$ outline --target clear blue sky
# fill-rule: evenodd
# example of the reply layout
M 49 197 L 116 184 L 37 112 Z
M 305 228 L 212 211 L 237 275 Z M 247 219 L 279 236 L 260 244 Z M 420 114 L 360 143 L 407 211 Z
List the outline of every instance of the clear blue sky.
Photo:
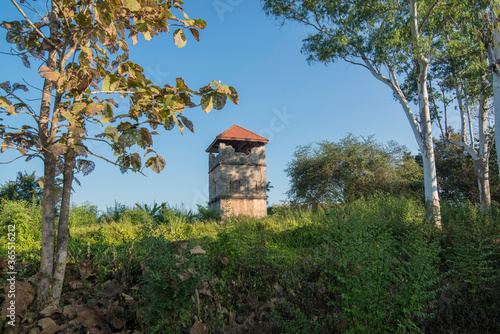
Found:
M 306 56 L 300 53 L 302 42 L 309 30 L 300 24 L 289 23 L 284 26 L 262 12 L 259 0 L 188 0 L 185 9 L 191 18 L 204 18 L 209 26 L 200 33 L 200 43 L 189 35 L 187 45 L 180 50 L 174 45 L 171 33 L 156 37 L 149 41 L 142 39 L 131 50 L 131 58 L 142 65 L 150 77 L 158 84 L 175 83 L 175 78 L 182 76 L 191 88 L 199 88 L 215 79 L 235 87 L 240 95 L 240 104 L 236 106 L 229 102 L 224 109 L 206 114 L 199 108 L 186 111 L 185 115 L 194 122 L 195 134 L 187 132 L 182 136 L 177 129 L 155 138 L 155 149 L 168 161 L 165 169 L 159 175 L 147 169 L 146 176 L 130 173 L 121 175 L 117 167 L 98 161 L 95 171 L 87 177 L 78 176 L 83 186 L 76 185 L 72 198 L 74 203 L 90 202 L 104 209 L 116 201 L 131 206 L 135 203 L 167 202 L 171 205 L 183 205 L 192 209 L 208 200 L 208 157 L 205 150 L 216 136 L 234 124 L 239 125 L 270 139 L 267 145 L 267 179 L 274 187 L 269 194 L 269 204 L 279 203 L 286 198 L 289 182 L 284 171 L 297 146 L 323 140 L 336 141 L 350 133 L 366 136 L 374 134 L 376 139 L 382 142 L 394 140 L 407 146 L 414 155 L 419 151 L 401 106 L 393 98 L 390 90 L 372 77 L 367 70 L 342 62 L 327 66 L 321 64 L 307 65 Z M 25 70 L 18 59 L 0 54 L 1 82 L 8 80 L 15 83 L 23 78 L 40 87 L 40 80 L 33 73 L 37 70 Z M 17 171 L 36 171 L 38 176 L 43 174 L 41 161 L 0 165 L 0 184 L 15 178 Z M 13 20 L 19 17 L 10 3 L 4 3 L 1 20 Z M 0 51 L 7 51 L 10 47 L 1 31 Z M 8 161 L 15 156 L 13 152 L 0 155 L 0 162 Z M 94 148 L 106 153 L 104 146 Z M 33 106 L 38 107 L 40 101 L 33 101 Z

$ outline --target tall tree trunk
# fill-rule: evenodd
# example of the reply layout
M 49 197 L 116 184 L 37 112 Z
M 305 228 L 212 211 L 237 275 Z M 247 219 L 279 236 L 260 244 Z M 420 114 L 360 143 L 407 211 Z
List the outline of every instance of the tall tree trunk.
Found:
M 489 180 L 489 163 L 487 159 L 481 158 L 474 161 L 475 168 L 477 175 L 478 181 L 478 185 L 480 197 L 481 209 L 484 211 L 488 211 L 491 207 L 490 183 Z
M 437 174 L 431 125 L 432 124 L 430 115 L 427 86 L 427 74 L 428 64 L 426 59 L 420 59 L 417 67 L 419 72 L 418 81 L 419 104 L 420 116 L 420 125 L 422 136 L 422 144 L 421 151 L 423 158 L 425 195 L 426 205 L 426 216 L 428 220 L 433 222 L 438 228 L 441 228 L 441 222 L 440 205 L 437 180 Z
M 54 224 L 55 216 L 55 205 L 57 200 L 55 179 L 56 175 L 56 158 L 49 152 L 44 155 L 44 173 L 42 221 L 42 234 L 40 272 L 41 275 L 38 284 L 37 292 L 38 298 L 38 304 L 42 307 L 49 301 L 50 293 L 50 288 L 53 269 L 54 242 L 55 236 L 55 228 Z
M 40 272 L 41 275 L 38 284 L 37 291 L 38 305 L 42 307 L 49 302 L 53 269 L 55 234 L 55 209 L 57 201 L 56 186 L 55 178 L 56 174 L 57 157 L 53 153 L 54 138 L 51 134 L 50 128 L 51 108 L 51 102 L 53 85 L 50 80 L 45 79 L 42 91 L 42 98 L 38 123 L 38 131 L 42 152 L 44 159 L 44 176 L 42 220 L 42 234 Z M 52 12 L 49 12 L 50 26 L 50 32 L 51 36 L 56 36 L 58 23 L 56 15 Z M 49 53 L 46 64 L 50 69 L 56 69 L 57 51 L 52 49 Z
M 494 104 L 495 122 L 495 136 L 496 148 L 500 148 L 500 69 L 498 65 L 495 65 L 496 69 L 492 69 L 493 81 Z M 497 159 L 499 167 L 500 172 L 500 149 L 497 150 Z M 499 60 L 500 62 L 500 57 Z
M 489 41 L 483 42 L 486 52 L 490 69 L 493 77 L 494 110 L 495 112 L 495 128 L 496 148 L 500 147 L 500 36 L 498 24 L 499 23 L 495 13 L 495 8 L 490 8 L 492 26 L 493 40 Z M 497 160 L 500 162 L 500 150 L 497 149 Z M 499 164 L 499 170 L 500 168 L 500 163 Z
M 433 142 L 431 122 L 427 84 L 428 60 L 424 55 L 422 49 L 422 43 L 418 25 L 418 14 L 417 0 L 410 0 L 410 19 L 411 31 L 413 39 L 413 46 L 416 57 L 415 61 L 416 65 L 418 94 L 420 121 L 420 128 L 422 140 L 420 146 L 423 159 L 424 171 L 424 180 L 426 207 L 426 215 L 428 220 L 433 222 L 439 228 L 441 228 L 441 221 L 440 204 L 437 183 L 437 175 Z
M 65 156 L 63 175 L 63 184 L 61 204 L 57 240 L 57 247 L 53 271 L 52 296 L 54 300 L 58 300 L 61 295 L 65 272 L 67 257 L 67 251 L 69 239 L 69 223 L 70 201 L 72 186 L 75 161 L 75 157 L 74 153 L 71 149 Z
M 491 207 L 491 198 L 489 176 L 489 148 L 487 134 L 488 129 L 487 126 L 487 115 L 488 111 L 487 107 L 488 99 L 482 92 L 480 102 L 478 118 L 479 142 L 479 158 L 475 162 L 475 167 L 478 178 L 478 183 L 479 187 L 481 208 L 488 211 Z M 479 87 L 483 90 L 486 79 L 483 77 Z

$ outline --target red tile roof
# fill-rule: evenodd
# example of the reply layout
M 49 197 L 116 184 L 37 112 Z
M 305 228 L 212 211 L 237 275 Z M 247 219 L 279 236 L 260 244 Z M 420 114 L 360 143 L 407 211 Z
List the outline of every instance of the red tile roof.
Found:
M 217 136 L 216 139 L 236 140 L 249 141 L 257 141 L 267 143 L 269 140 L 246 129 L 238 125 L 234 125 L 228 129 Z
M 268 143 L 269 139 L 263 137 L 242 127 L 237 125 L 234 125 L 228 129 L 217 136 L 207 149 L 206 152 L 214 152 L 218 145 L 221 140 L 228 140 L 246 142 L 263 143 L 264 145 Z

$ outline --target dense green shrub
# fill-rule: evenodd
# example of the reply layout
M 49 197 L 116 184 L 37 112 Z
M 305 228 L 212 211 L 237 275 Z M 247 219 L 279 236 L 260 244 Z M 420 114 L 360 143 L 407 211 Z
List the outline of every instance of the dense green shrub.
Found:
M 444 234 L 442 240 L 442 262 L 446 285 L 439 299 L 439 311 L 434 326 L 438 328 L 448 328 L 452 326 L 463 332 L 477 333 L 500 332 L 500 223 L 496 208 L 493 209 L 493 214 L 483 211 L 471 204 L 457 204 L 444 205 L 442 209 Z
M 124 208 L 117 203 L 107 219 L 96 219 L 97 208 L 89 203 L 72 206 L 69 248 L 69 262 L 79 266 L 91 264 L 95 273 L 93 280 L 104 282 L 119 273 L 122 283 L 140 289 L 126 292 L 140 302 L 137 323 L 149 332 L 186 332 L 197 318 L 210 326 L 208 331 L 215 332 L 228 325 L 228 315 L 232 312 L 244 325 L 233 323 L 232 331 L 246 325 L 252 331 L 251 322 L 265 323 L 267 332 L 298 333 L 302 332 L 321 333 L 326 331 L 384 333 L 388 332 L 465 333 L 500 332 L 500 211 L 494 207 L 490 215 L 472 205 L 464 204 L 442 205 L 443 232 L 425 223 L 422 203 L 404 198 L 379 194 L 344 205 L 323 206 L 313 210 L 304 207 L 276 206 L 267 218 L 232 217 L 224 221 L 198 221 L 187 209 L 162 206 L 153 217 L 145 210 Z M 18 249 L 24 260 L 36 265 L 39 254 L 41 207 L 24 201 L 4 201 L 0 206 L 0 225 L 4 230 L 8 224 L 16 223 Z M 204 281 L 204 289 L 210 289 L 212 297 L 205 295 L 195 296 Z M 190 254 L 194 246 L 200 246 L 207 254 Z M 1 233 L 1 244 L 5 254 L 6 234 Z
M 97 223 L 98 219 L 99 213 L 98 207 L 89 203 L 90 202 L 86 202 L 80 205 L 72 204 L 70 209 L 69 220 L 69 228 L 76 228 L 82 226 L 89 226 Z
M 41 234 L 41 227 L 42 207 L 35 202 L 3 200 L 0 204 L 0 226 L 2 230 L 0 234 L 0 246 L 2 249 L 2 255 L 6 254 L 8 231 L 8 225 L 15 225 L 15 238 L 16 254 L 27 253 L 33 254 L 36 258 L 40 248 Z
M 114 206 L 112 207 L 107 207 L 105 212 L 99 219 L 104 222 L 113 222 L 111 221 L 117 222 L 119 221 L 123 214 L 123 213 L 129 209 L 126 205 L 120 203 L 115 200 Z
M 321 281 L 325 288 L 334 293 L 336 300 L 332 302 L 341 310 L 338 328 L 345 327 L 347 332 L 360 332 L 381 333 L 418 330 L 414 320 L 431 316 L 432 302 L 436 295 L 436 286 L 440 278 L 438 267 L 439 245 L 422 234 L 416 226 L 410 229 L 408 224 L 414 224 L 414 219 L 405 215 L 411 206 L 406 199 L 392 200 L 387 197 L 376 196 L 372 198 L 355 201 L 341 211 L 335 210 L 334 216 L 331 215 L 329 240 L 317 254 L 317 258 L 322 260 L 322 270 L 324 275 Z M 395 236 L 394 229 L 405 232 Z
M 26 172 L 18 172 L 17 176 L 15 181 L 8 181 L 0 187 L 0 203 L 4 200 L 24 200 L 24 201 L 40 203 L 42 199 L 42 195 L 43 191 L 40 185 L 41 178 L 37 177 L 33 171 L 30 175 Z
M 154 217 L 149 213 L 143 210 L 139 209 L 128 209 L 123 212 L 122 212 L 118 221 L 121 222 L 133 224 L 149 224 L 153 222 L 154 221 Z
M 183 320 L 190 322 L 189 310 L 193 308 L 192 298 L 196 293 L 196 289 L 201 282 L 209 280 L 211 276 L 205 251 L 194 242 L 186 241 L 172 242 L 167 239 L 156 229 L 146 228 L 144 238 L 137 244 L 138 252 L 137 259 L 143 269 L 142 275 L 140 279 L 141 285 L 139 298 L 141 302 L 141 314 L 148 328 L 148 332 L 156 332 L 160 333 L 171 332 L 176 332 Z
M 196 219 L 200 221 L 206 221 L 208 220 L 219 221 L 221 220 L 221 216 L 219 212 L 214 209 L 207 206 L 197 205 L 197 210 Z

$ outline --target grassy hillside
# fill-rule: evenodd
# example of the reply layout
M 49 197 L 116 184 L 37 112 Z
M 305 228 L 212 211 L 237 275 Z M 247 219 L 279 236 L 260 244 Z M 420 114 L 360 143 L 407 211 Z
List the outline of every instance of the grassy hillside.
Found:
M 209 210 L 201 208 L 197 214 L 165 206 L 144 206 L 132 210 L 117 204 L 101 215 L 95 206 L 88 204 L 72 207 L 69 262 L 61 307 L 34 314 L 29 306 L 15 328 L 22 333 L 39 330 L 69 333 L 110 333 L 393 333 L 488 333 L 500 332 L 500 216 L 498 210 L 487 216 L 467 204 L 443 207 L 443 232 L 424 224 L 424 207 L 409 199 L 378 195 L 370 198 L 358 200 L 346 206 L 334 206 L 314 211 L 283 206 L 273 207 L 267 219 L 233 218 L 223 222 L 216 220 Z M 39 257 L 41 208 L 32 204 L 4 201 L 0 208 L 0 223 L 5 232 L 9 224 L 16 224 L 19 279 L 35 284 Z M 2 233 L 1 255 L 7 254 L 6 233 Z

